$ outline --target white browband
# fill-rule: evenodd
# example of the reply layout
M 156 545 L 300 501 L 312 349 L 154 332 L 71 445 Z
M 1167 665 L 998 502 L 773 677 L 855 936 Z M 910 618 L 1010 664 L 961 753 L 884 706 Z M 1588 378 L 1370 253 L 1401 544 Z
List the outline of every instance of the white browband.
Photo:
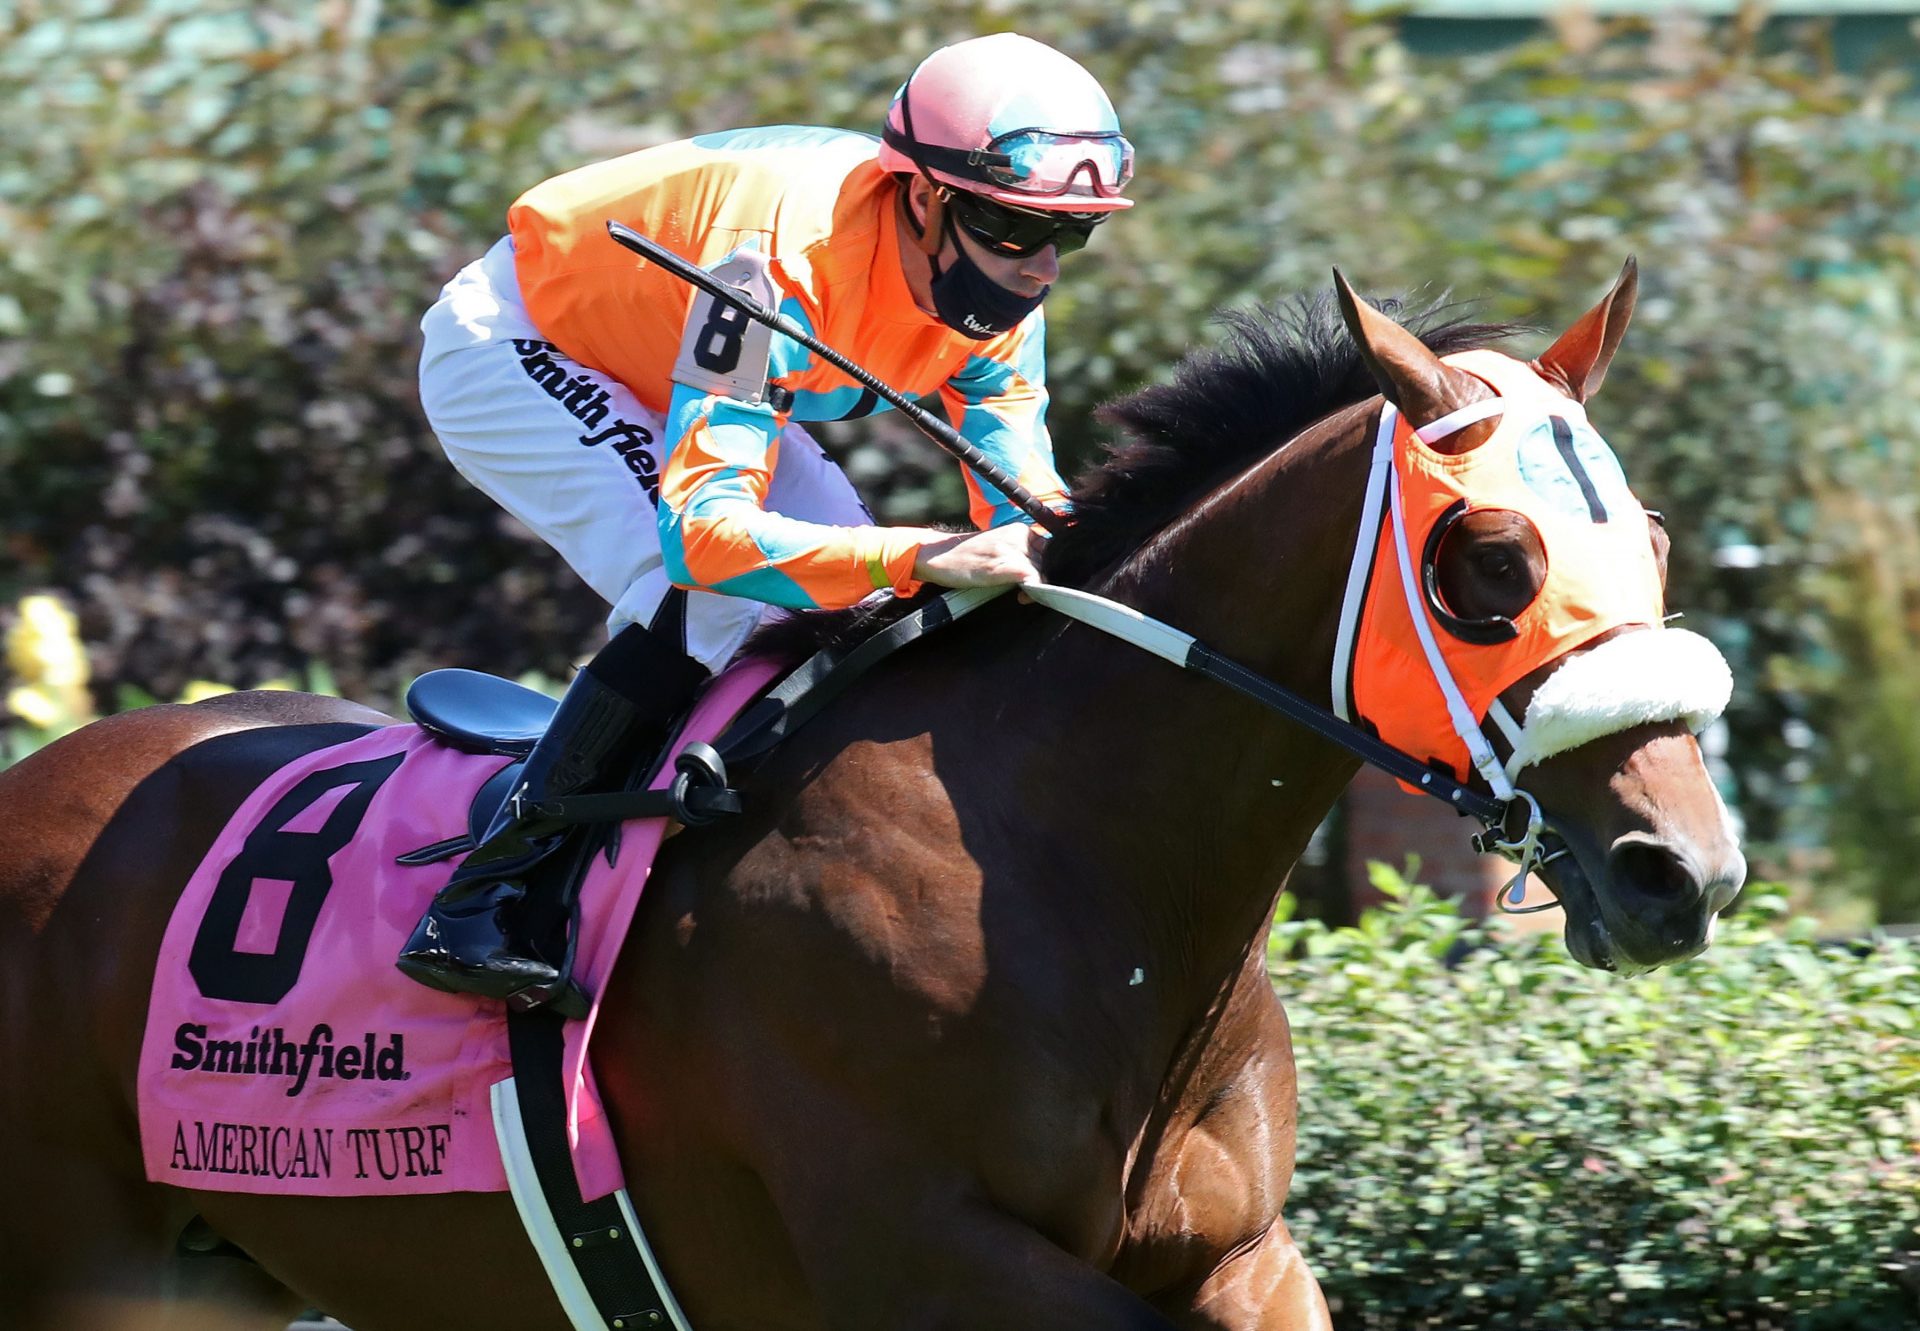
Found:
M 1494 397 L 1468 404 L 1424 426 L 1413 430 L 1414 436 L 1427 445 L 1432 445 L 1454 433 L 1505 411 L 1504 398 Z

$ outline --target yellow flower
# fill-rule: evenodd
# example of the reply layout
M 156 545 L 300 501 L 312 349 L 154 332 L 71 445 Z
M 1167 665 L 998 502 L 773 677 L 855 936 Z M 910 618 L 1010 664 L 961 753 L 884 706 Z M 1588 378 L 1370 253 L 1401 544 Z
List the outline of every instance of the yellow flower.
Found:
M 30 684 L 44 685 L 53 690 L 70 693 L 83 689 L 89 680 L 89 667 L 78 634 L 77 618 L 58 599 L 48 594 L 24 597 L 18 607 L 18 619 L 6 636 L 7 660 L 14 674 Z
M 51 730 L 62 721 L 63 715 L 59 702 L 45 689 L 37 686 L 21 686 L 13 689 L 7 694 L 6 709 L 37 729 Z
M 236 691 L 231 686 L 204 680 L 193 680 L 186 685 L 178 699 L 179 703 L 194 703 Z

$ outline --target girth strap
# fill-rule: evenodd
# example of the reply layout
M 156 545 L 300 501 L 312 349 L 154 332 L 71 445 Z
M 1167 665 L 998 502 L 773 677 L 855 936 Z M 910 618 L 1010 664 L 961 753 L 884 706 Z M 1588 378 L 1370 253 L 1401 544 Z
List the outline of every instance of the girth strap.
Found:
M 656 1261 L 620 1191 L 588 1202 L 581 1197 L 571 1156 L 562 1075 L 563 1021 L 548 1011 L 510 1012 L 507 1020 L 514 1073 L 509 1090 L 517 1099 L 517 1120 L 544 1209 L 516 1191 L 516 1201 L 545 1266 L 571 1264 L 577 1280 L 562 1281 L 551 1268 L 549 1274 L 575 1328 L 599 1327 L 611 1331 L 686 1331 L 687 1323 L 660 1274 Z M 529 1210 L 551 1227 L 558 1235 L 535 1233 Z M 568 1291 L 583 1286 L 591 1309 L 568 1297 Z M 565 1253 L 564 1259 L 551 1251 L 556 1245 Z M 502 1119 L 496 1106 L 496 1128 Z

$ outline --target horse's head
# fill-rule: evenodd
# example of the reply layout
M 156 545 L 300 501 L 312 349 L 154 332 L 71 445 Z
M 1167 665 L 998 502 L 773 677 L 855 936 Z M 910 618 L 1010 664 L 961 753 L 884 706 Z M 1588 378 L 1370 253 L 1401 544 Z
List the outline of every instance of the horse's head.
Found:
M 1587 422 L 1582 405 L 1598 388 L 1631 315 L 1637 274 L 1630 260 L 1613 290 L 1536 361 L 1524 364 L 1488 350 L 1441 358 L 1338 281 L 1347 322 L 1389 406 L 1383 411 L 1375 471 L 1349 591 L 1333 685 L 1336 710 L 1374 727 L 1388 743 L 1468 777 L 1476 774 L 1502 797 L 1522 786 L 1516 812 L 1537 801 L 1552 848 L 1541 873 L 1566 909 L 1568 948 L 1586 965 L 1634 972 L 1694 955 L 1711 941 L 1714 919 L 1738 893 L 1746 867 L 1693 735 L 1724 708 L 1731 683 L 1724 660 L 1706 639 L 1663 625 L 1667 533 L 1630 492 L 1612 452 Z

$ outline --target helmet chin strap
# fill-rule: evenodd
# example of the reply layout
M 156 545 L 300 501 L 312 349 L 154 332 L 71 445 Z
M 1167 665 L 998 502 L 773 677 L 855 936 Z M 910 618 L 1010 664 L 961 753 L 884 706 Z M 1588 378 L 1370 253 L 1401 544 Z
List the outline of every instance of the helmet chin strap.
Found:
M 941 186 L 923 173 L 919 178 L 927 182 L 929 189 L 924 224 L 915 217 L 910 195 L 911 186 L 903 187 L 901 194 L 901 207 L 920 252 L 932 259 L 937 255 L 943 243 L 946 226 L 945 198 Z
M 916 217 L 911 195 L 912 179 L 902 183 L 899 193 L 898 205 L 902 220 L 913 238 L 914 248 L 923 255 L 928 264 L 922 278 L 928 289 L 924 297 L 918 290 L 913 291 L 915 303 L 928 313 L 936 313 L 930 284 L 942 271 L 938 256 L 943 244 L 943 233 L 948 227 L 944 196 L 940 186 L 922 173 L 913 179 L 927 180 L 929 190 L 924 223 Z

